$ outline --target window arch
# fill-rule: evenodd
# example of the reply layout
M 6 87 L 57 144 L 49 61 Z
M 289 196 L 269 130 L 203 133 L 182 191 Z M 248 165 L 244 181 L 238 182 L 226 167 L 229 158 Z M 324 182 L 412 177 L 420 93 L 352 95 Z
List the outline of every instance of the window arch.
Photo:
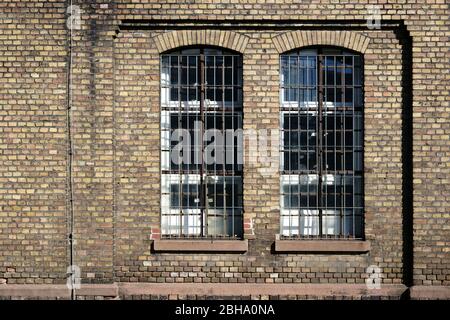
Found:
M 243 232 L 242 211 L 242 166 L 243 158 L 239 141 L 242 128 L 242 56 L 236 52 L 214 47 L 197 46 L 179 49 L 161 55 L 161 159 L 162 180 L 161 185 L 161 227 L 163 237 L 224 237 L 241 238 Z
M 281 235 L 285 237 L 316 238 L 346 238 L 363 239 L 363 56 L 342 48 L 317 46 L 288 52 L 280 56 L 280 82 L 281 162 Z

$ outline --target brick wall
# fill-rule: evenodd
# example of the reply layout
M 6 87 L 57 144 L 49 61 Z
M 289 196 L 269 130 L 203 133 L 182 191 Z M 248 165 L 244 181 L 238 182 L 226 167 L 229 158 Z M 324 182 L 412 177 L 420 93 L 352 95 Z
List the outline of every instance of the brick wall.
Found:
M 67 104 L 67 33 L 65 29 L 65 4 L 61 2 L 42 2 L 9 1 L 0 3 L 0 191 L 0 281 L 11 283 L 52 283 L 64 278 L 67 264 L 67 214 L 66 210 L 67 130 L 66 112 Z
M 71 49 L 66 24 L 68 1 L 9 1 L 0 5 L 0 281 L 9 284 L 66 283 L 66 267 L 71 263 L 80 266 L 83 283 L 144 282 L 295 283 L 364 284 L 368 265 L 378 265 L 383 271 L 383 284 L 448 286 L 450 278 L 449 185 L 449 122 L 448 8 L 444 1 L 380 1 L 383 29 L 366 29 L 367 1 L 342 4 L 331 1 L 157 1 L 74 1 L 81 9 L 81 29 L 73 31 Z M 338 45 L 363 53 L 365 61 L 364 161 L 366 238 L 371 242 L 371 252 L 362 254 L 282 254 L 273 252 L 272 246 L 279 229 L 279 175 L 262 176 L 257 165 L 246 166 L 244 173 L 244 198 L 246 230 L 249 246 L 247 253 L 156 253 L 151 250 L 152 239 L 158 238 L 160 222 L 159 54 L 168 49 L 190 44 L 211 44 L 230 48 L 242 53 L 244 58 L 244 129 L 270 129 L 279 127 L 279 54 L 293 48 L 315 44 Z M 194 26 L 179 24 L 180 19 L 198 19 Z M 213 20 L 229 21 L 233 26 L 208 24 Z M 74 241 L 72 252 L 67 238 L 72 228 Z

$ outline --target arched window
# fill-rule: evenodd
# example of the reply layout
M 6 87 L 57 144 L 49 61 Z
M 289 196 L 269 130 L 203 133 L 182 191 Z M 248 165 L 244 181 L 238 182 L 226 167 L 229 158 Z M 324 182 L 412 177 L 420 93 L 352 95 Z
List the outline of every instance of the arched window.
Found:
M 162 172 L 161 191 L 161 227 L 163 237 L 224 237 L 241 238 L 243 232 L 242 211 L 242 167 L 243 159 L 240 140 L 242 137 L 242 56 L 234 52 L 222 49 L 207 47 L 196 47 L 173 51 L 161 55 L 161 168 Z
M 343 49 L 328 47 L 310 47 L 281 55 L 281 79 L 280 83 L 281 127 L 281 237 L 308 238 L 344 238 L 361 239 L 363 234 L 363 56 Z

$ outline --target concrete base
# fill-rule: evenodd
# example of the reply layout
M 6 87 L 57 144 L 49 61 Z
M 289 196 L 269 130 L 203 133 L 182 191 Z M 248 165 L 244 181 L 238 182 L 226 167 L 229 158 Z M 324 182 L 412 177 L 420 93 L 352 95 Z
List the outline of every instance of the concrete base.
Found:
M 410 298 L 414 300 L 450 300 L 450 286 L 414 286 L 410 288 Z
M 233 283 L 114 283 L 112 284 L 82 284 L 80 289 L 75 290 L 75 295 L 88 299 L 96 297 L 113 298 L 120 299 L 133 296 L 168 296 L 175 299 L 190 296 L 239 297 L 262 297 L 269 298 L 270 296 L 311 298 L 316 299 L 330 297 L 336 297 L 340 299 L 357 299 L 375 297 L 400 299 L 409 289 L 404 285 L 382 285 L 380 289 L 368 289 L 365 284 L 275 284 Z M 15 299 L 36 299 L 40 298 L 57 299 L 71 299 L 71 291 L 63 284 L 59 285 L 17 284 L 2 284 L 0 288 L 0 297 Z M 424 300 L 437 299 L 450 300 L 450 286 L 412 286 L 409 290 L 409 295 L 411 299 Z
M 395 296 L 399 297 L 408 289 L 402 285 L 386 285 L 378 289 L 371 290 L 367 289 L 366 285 L 338 284 L 260 284 L 240 283 L 226 284 L 208 283 L 180 284 L 146 283 L 135 284 L 129 283 L 122 283 L 120 286 L 120 291 L 124 296 L 135 295 L 173 295 L 173 294 L 185 296 L 194 294 L 201 296 L 277 296 L 303 296 L 326 297 L 335 296 L 352 297 L 357 299 L 363 296 Z
M 365 284 L 284 284 L 214 283 L 114 283 L 112 284 L 82 284 L 80 289 L 75 291 L 75 296 L 82 296 L 87 299 L 96 297 L 115 298 L 119 299 L 134 296 L 170 296 L 176 299 L 188 296 L 243 297 L 264 297 L 277 296 L 281 297 L 285 296 L 305 298 L 315 298 L 335 297 L 342 299 L 358 299 L 370 297 L 400 298 L 408 289 L 405 285 L 382 285 L 380 289 L 368 289 Z M 71 293 L 65 285 L 21 285 L 5 284 L 0 286 L 0 297 L 32 299 L 37 298 L 47 298 L 70 299 Z M 425 297 L 425 291 L 421 291 L 420 297 Z

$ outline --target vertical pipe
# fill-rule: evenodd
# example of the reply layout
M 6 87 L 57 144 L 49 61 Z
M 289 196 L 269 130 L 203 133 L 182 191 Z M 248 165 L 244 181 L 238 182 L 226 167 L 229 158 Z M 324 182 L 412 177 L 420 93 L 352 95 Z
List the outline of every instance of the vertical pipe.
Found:
M 71 299 L 75 300 L 75 278 L 73 277 L 74 251 L 74 206 L 73 201 L 74 197 L 73 186 L 73 177 L 72 173 L 73 169 L 73 154 L 74 152 L 72 130 L 72 116 L 73 96 L 72 92 L 73 82 L 72 76 L 73 56 L 73 21 L 70 23 L 68 44 L 67 75 L 67 111 L 66 115 L 67 129 L 67 184 L 67 193 L 68 199 L 67 203 L 68 219 L 68 230 L 69 254 L 70 276 L 69 278 L 71 282 Z M 67 3 L 69 9 L 73 10 L 73 1 L 71 0 Z M 68 13 L 72 15 L 72 12 Z M 68 17 L 69 20 L 72 17 Z

